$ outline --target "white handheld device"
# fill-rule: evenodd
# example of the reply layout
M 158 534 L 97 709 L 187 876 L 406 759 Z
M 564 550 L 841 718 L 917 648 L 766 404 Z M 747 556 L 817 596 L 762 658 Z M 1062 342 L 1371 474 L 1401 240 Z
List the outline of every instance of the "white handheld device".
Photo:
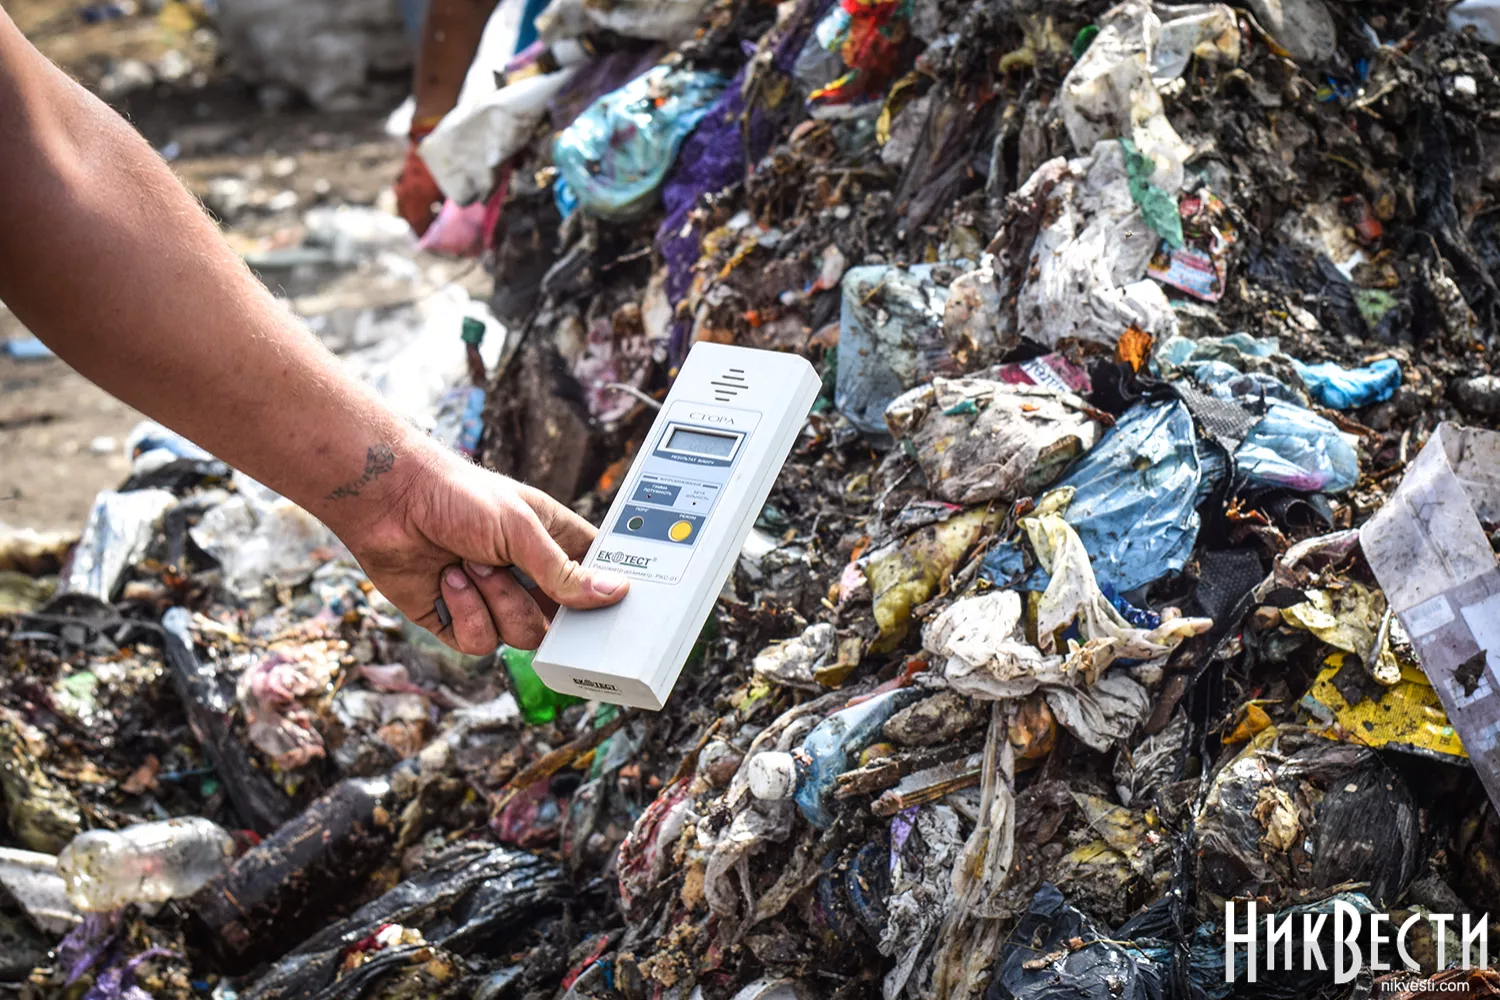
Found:
M 630 578 L 630 590 L 622 601 L 610 607 L 589 610 L 559 609 L 532 665 L 550 689 L 621 705 L 659 710 L 664 704 L 818 394 L 821 380 L 810 363 L 797 355 L 700 342 L 693 346 L 582 563 L 586 567 L 609 568 Z

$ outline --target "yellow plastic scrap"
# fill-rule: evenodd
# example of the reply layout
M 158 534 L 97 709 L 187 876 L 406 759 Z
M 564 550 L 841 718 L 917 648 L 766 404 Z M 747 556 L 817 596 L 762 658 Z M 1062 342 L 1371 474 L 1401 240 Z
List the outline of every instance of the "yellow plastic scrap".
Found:
M 864 571 L 873 596 L 873 612 L 881 633 L 869 649 L 876 653 L 889 652 L 903 641 L 909 629 L 912 609 L 932 597 L 940 585 L 955 569 L 959 560 L 985 533 L 998 527 L 1004 512 L 976 508 L 942 522 L 922 528 L 900 542 L 871 557 Z
M 883 146 L 889 141 L 893 119 L 915 95 L 911 90 L 924 79 L 923 74 L 913 70 L 893 84 L 886 98 L 876 122 L 876 133 L 877 143 Z
M 1377 654 L 1375 648 L 1380 637 L 1380 625 L 1386 611 L 1384 593 L 1349 580 L 1337 589 L 1313 589 L 1305 592 L 1308 600 L 1281 611 L 1281 617 L 1286 624 L 1306 630 L 1337 649 L 1356 654 L 1377 682 L 1389 687 L 1400 681 L 1402 670 L 1388 643 L 1382 643 Z
M 838 688 L 861 661 L 864 642 L 858 637 L 850 637 L 838 641 L 836 662 L 814 669 L 814 679 L 827 688 Z
M 1144 848 L 1149 846 L 1150 835 L 1143 815 L 1098 796 L 1074 792 L 1073 799 L 1082 812 L 1089 827 L 1114 851 L 1141 874 L 1145 874 L 1145 861 Z
M 197 26 L 198 20 L 193 9 L 190 5 L 179 0 L 169 0 L 162 7 L 157 16 L 158 24 L 165 30 L 178 33 L 189 33 Z
M 1348 703 L 1334 679 L 1347 663 L 1348 654 L 1336 653 L 1326 659 L 1324 668 L 1302 699 L 1301 705 L 1314 718 L 1326 724 L 1321 735 L 1377 748 L 1387 747 L 1452 758 L 1468 758 L 1461 739 L 1447 717 L 1437 693 L 1424 673 L 1416 666 L 1400 665 L 1400 679 L 1377 699 L 1364 699 L 1354 706 Z
M 1052 16 L 1029 15 L 1022 18 L 1024 42 L 1021 47 L 1003 55 L 998 62 L 998 68 L 1002 73 L 1034 66 L 1038 52 L 1060 56 L 1070 51 L 1072 45 L 1058 33 Z
M 1272 726 L 1272 721 L 1267 713 L 1261 706 L 1267 702 L 1252 701 L 1243 706 L 1238 724 L 1230 736 L 1226 737 L 1223 742 L 1230 745 L 1250 740 L 1258 733 Z

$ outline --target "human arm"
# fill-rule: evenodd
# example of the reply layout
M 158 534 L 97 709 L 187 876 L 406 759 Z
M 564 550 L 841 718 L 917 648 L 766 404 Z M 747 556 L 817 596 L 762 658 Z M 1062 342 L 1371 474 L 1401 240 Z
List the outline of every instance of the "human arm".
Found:
M 0 9 L 0 244 L 0 299 L 64 360 L 105 389 L 303 506 L 340 535 L 380 589 L 403 612 L 465 652 L 486 652 L 500 640 L 533 647 L 545 628 L 543 612 L 506 572 L 484 573 L 484 567 L 518 564 L 556 602 L 578 608 L 614 603 L 626 590 L 622 577 L 585 572 L 577 563 L 593 534 L 587 523 L 540 492 L 474 467 L 407 424 L 367 386 L 357 380 L 254 278 L 156 153 L 126 122 L 42 57 Z M 433 606 L 440 593 L 453 615 L 453 627 L 440 627 Z

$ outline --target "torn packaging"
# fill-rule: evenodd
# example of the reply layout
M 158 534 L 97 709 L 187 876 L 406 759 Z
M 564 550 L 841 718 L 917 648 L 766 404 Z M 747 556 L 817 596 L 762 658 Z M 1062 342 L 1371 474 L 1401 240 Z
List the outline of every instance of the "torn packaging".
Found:
M 1500 522 L 1500 433 L 1441 423 L 1411 465 L 1391 499 L 1360 531 L 1360 545 L 1393 610 L 1400 616 L 1423 668 L 1437 692 L 1492 802 L 1500 802 L 1500 745 L 1494 737 L 1500 725 L 1500 701 L 1493 673 L 1500 654 L 1500 568 L 1483 525 Z
M 1367 883 L 1366 892 L 1378 908 L 1395 902 L 1418 870 L 1422 847 L 1417 808 L 1401 776 L 1383 766 L 1375 752 L 1357 745 L 1329 742 L 1304 729 L 1271 727 L 1262 731 L 1214 777 L 1196 831 L 1200 855 L 1199 888 L 1205 900 L 1265 896 L 1277 907 L 1306 898 L 1318 898 L 1346 884 Z
M 1093 447 L 1101 430 L 1085 403 L 1073 394 L 976 378 L 939 379 L 910 391 L 894 400 L 885 411 L 886 424 L 895 438 L 910 441 L 930 487 L 943 500 L 966 505 L 991 501 L 1008 502 L 1019 496 L 1033 494 L 1050 484 L 1074 458 Z
M 1112 585 L 1116 593 L 1127 593 L 1184 567 L 1193 551 L 1201 521 L 1197 510 L 1204 473 L 1194 421 L 1186 405 L 1177 400 L 1136 403 L 1057 484 L 1053 492 L 1071 489 L 1074 494 L 1062 516 L 1078 533 L 1100 584 Z M 995 545 L 985 559 L 983 575 L 996 585 L 1041 591 L 1047 587 L 1045 570 L 1028 570 L 1019 544 L 1004 542 Z
M 1160 340 L 1177 334 L 1177 319 L 1160 286 L 1145 275 L 1159 241 L 1132 198 L 1124 151 L 1118 142 L 1102 141 L 1093 147 L 1091 155 L 1069 161 L 1055 160 L 1039 168 L 1037 174 L 1058 179 L 1047 184 L 1047 224 L 1038 233 L 1027 254 L 1032 266 L 1020 288 L 1015 289 L 1017 325 L 1033 338 L 1051 347 L 1068 337 L 1113 345 L 1125 329 L 1136 326 Z M 1009 289 L 1003 274 L 997 270 L 1003 297 Z M 1004 228 L 995 240 L 1002 241 Z

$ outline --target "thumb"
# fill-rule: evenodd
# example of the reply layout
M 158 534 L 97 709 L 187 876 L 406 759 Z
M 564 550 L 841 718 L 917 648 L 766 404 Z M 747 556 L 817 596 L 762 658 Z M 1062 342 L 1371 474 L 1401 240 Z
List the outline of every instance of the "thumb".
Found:
M 544 593 L 561 606 L 582 609 L 611 605 L 623 598 L 628 590 L 628 580 L 620 574 L 607 570 L 587 569 L 567 555 L 529 506 L 522 504 L 512 509 L 505 527 L 507 549 L 513 563 L 533 579 Z

